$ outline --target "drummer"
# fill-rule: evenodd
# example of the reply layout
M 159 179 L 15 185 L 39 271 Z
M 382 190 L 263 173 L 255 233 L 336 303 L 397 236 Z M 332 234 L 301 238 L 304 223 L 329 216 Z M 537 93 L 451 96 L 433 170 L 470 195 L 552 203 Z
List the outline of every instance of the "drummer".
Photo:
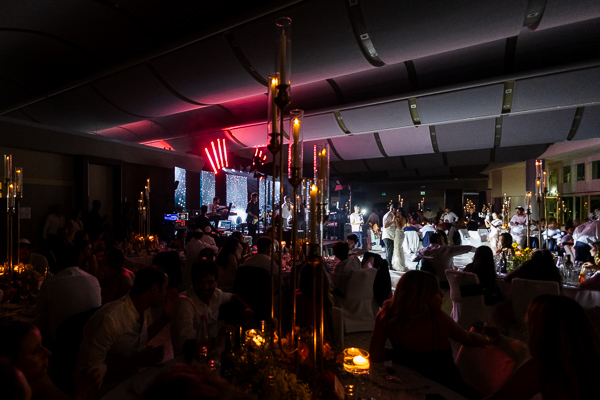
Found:
M 519 248 L 524 248 L 526 241 L 526 236 L 527 216 L 523 207 L 518 205 L 515 210 L 516 210 L 516 214 L 512 217 L 509 224 L 511 228 L 511 234 L 515 242 L 518 244 Z

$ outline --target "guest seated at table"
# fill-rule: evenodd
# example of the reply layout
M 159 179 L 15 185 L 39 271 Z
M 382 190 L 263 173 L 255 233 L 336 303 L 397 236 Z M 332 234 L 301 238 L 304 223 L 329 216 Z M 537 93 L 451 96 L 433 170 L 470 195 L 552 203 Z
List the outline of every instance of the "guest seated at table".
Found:
M 509 253 L 513 256 L 515 252 L 512 246 L 513 240 L 511 233 L 505 232 L 500 234 L 499 245 L 499 253 Z
M 248 243 L 244 241 L 244 238 L 242 232 L 238 231 L 233 231 L 230 236 L 238 239 L 242 245 L 242 260 L 244 260 L 253 254 L 253 252 L 252 247 Z
M 77 267 L 77 259 L 73 249 L 70 251 L 60 252 L 57 259 L 56 274 L 45 279 L 41 287 L 35 310 L 37 325 L 44 334 L 48 333 L 51 339 L 55 339 L 58 326 L 73 315 L 101 306 L 101 288 L 97 278 Z
M 176 314 L 171 324 L 171 336 L 175 356 L 182 354 L 184 344 L 189 340 L 195 340 L 201 323 L 202 315 L 207 315 L 207 324 L 209 336 L 214 339 L 218 333 L 217 321 L 219 317 L 219 309 L 222 304 L 231 303 L 243 313 L 245 322 L 252 322 L 254 315 L 253 311 L 235 294 L 225 292 L 217 287 L 219 269 L 214 261 L 204 259 L 199 261 L 193 265 L 191 270 L 192 286 L 183 294 L 179 298 Z
M 346 237 L 346 243 L 348 244 L 349 248 L 349 255 L 361 255 L 365 254 L 366 250 L 365 250 L 358 248 L 359 243 L 359 239 L 357 235 L 355 234 L 351 234 Z
M 169 247 L 177 250 L 178 251 L 184 251 L 186 245 L 187 231 L 186 229 L 177 229 L 179 230 L 175 230 L 175 236 L 171 241 L 168 246 Z
M 590 254 L 593 258 L 593 262 L 585 262 L 582 267 L 584 268 L 585 272 L 592 271 L 593 275 L 587 279 L 580 283 L 579 288 L 585 290 L 600 290 L 600 241 L 595 241 L 591 246 L 590 250 Z
M 31 244 L 28 239 L 22 238 L 19 242 L 18 254 L 20 263 L 32 265 L 34 269 L 44 277 L 48 271 L 49 266 L 46 257 L 40 254 L 35 253 L 31 251 Z
M 497 278 L 493 253 L 491 248 L 487 246 L 479 246 L 475 252 L 472 262 L 465 267 L 464 271 L 475 273 L 478 277 L 479 281 L 483 288 L 484 300 L 486 305 L 492 305 L 502 300 L 503 298 L 496 279 Z
M 241 260 L 243 248 L 239 240 L 233 237 L 228 237 L 217 255 L 216 262 L 219 268 L 218 279 L 219 288 L 224 291 L 231 292 L 235 278 L 236 271 Z
M 332 278 L 333 289 L 335 294 L 345 298 L 348 283 L 353 270 L 360 270 L 362 267 L 358 257 L 349 255 L 349 248 L 348 243 L 339 241 L 333 244 L 332 248 L 334 256 L 340 260 L 335 266 Z
M 40 332 L 33 324 L 17 321 L 11 321 L 0 325 L 0 358 L 4 358 L 27 378 L 23 385 L 24 390 L 30 389 L 29 393 L 32 399 L 53 400 L 86 399 L 94 390 L 100 386 L 101 376 L 99 369 L 93 368 L 82 371 L 76 375 L 73 398 L 68 395 L 56 387 L 56 386 L 48 375 L 48 364 L 51 353 L 47 348 L 42 345 L 42 337 Z M 7 394 L 5 387 L 0 387 L 3 400 Z M 21 374 L 17 373 L 17 377 L 21 379 Z
M 562 237 L 557 245 L 558 247 L 558 252 L 559 256 L 563 256 L 565 253 L 565 247 L 568 246 L 573 246 L 574 244 L 573 238 L 574 228 L 572 225 L 570 225 L 566 227 L 566 232 Z
M 545 243 L 545 248 L 551 251 L 558 251 L 558 247 L 557 243 L 561 238 L 561 231 L 556 225 L 556 221 L 552 221 L 547 225 L 547 229 L 543 232 L 543 236 Z
M 167 296 L 168 276 L 155 267 L 146 267 L 137 272 L 133 286 L 128 295 L 107 304 L 101 308 L 89 319 L 84 328 L 83 339 L 78 357 L 77 370 L 81 371 L 91 367 L 100 367 L 103 377 L 116 378 L 121 374 L 134 371 L 139 367 L 155 365 L 163 360 L 164 352 L 164 347 L 147 347 L 147 343 L 170 321 L 174 311 L 176 299 L 171 296 Z M 150 307 L 159 307 L 163 306 L 163 313 L 161 317 L 151 322 L 150 313 Z
M 243 261 L 243 266 L 247 266 L 256 267 L 266 270 L 270 275 L 271 271 L 271 248 L 272 242 L 269 237 L 264 236 L 257 239 L 257 250 L 256 254 L 252 255 Z M 276 259 L 274 270 L 275 274 L 279 274 L 279 266 Z
M 97 260 L 95 256 L 92 252 L 92 247 L 90 242 L 85 240 L 77 242 L 74 248 L 77 255 L 77 266 L 82 270 L 98 278 L 101 278 L 103 274 L 99 272 L 99 268 Z
M 392 343 L 391 358 L 394 363 L 398 363 L 414 370 L 422 375 L 464 395 L 468 395 L 468 390 L 453 360 L 449 340 L 452 339 L 464 345 L 484 347 L 497 339 L 498 332 L 488 327 L 485 332 L 490 336 L 464 330 L 448 315 L 441 310 L 442 298 L 438 279 L 432 274 L 422 271 L 409 271 L 402 276 L 397 285 L 393 298 L 385 302 L 376 318 L 369 351 L 373 362 L 382 362 L 388 359 L 385 343 L 388 339 Z
M 559 271 L 555 264 L 552 254 L 549 250 L 536 250 L 533 254 L 530 260 L 526 261 L 519 267 L 505 277 L 505 281 L 510 282 L 512 279 L 517 278 L 542 281 L 556 281 L 562 289 L 562 279 Z
M 117 248 L 110 248 L 107 253 L 106 260 L 109 267 L 106 272 L 106 276 L 101 283 L 102 291 L 102 304 L 105 304 L 125 296 L 129 291 L 133 285 L 135 278 L 135 274 L 124 267 L 125 259 L 123 252 Z
M 159 374 L 153 382 L 146 388 L 141 397 L 141 400 L 163 400 L 167 399 L 188 400 L 251 400 L 250 396 L 233 386 L 223 379 L 214 375 L 213 373 L 206 369 L 198 366 L 193 366 L 186 364 L 179 364 L 174 367 Z
M 564 296 L 542 295 L 533 300 L 529 307 L 526 320 L 529 332 L 529 349 L 531 357 L 512 375 L 500 390 L 488 398 L 488 400 L 524 400 L 532 398 L 539 393 L 545 399 L 598 399 L 599 392 L 597 379 L 600 374 L 600 340 L 591 322 L 583 309 L 576 301 Z

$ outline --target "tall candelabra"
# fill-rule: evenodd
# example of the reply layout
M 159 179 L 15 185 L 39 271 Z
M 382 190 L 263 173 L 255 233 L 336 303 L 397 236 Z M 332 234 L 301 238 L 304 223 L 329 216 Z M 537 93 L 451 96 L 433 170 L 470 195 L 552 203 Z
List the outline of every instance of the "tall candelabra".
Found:
M 147 179 L 147 183 L 145 187 L 144 186 L 144 191 L 140 192 L 140 197 L 138 200 L 138 231 L 140 236 L 150 236 L 150 179 Z
M 510 221 L 511 201 L 511 197 L 504 193 L 503 196 L 502 214 L 503 218 L 503 225 L 507 227 Z
M 15 228 L 15 215 L 16 217 L 16 235 L 17 241 L 20 236 L 20 219 L 18 213 L 21 199 L 23 195 L 23 168 L 19 167 L 13 168 L 12 155 L 4 155 L 3 159 L 4 163 L 4 182 L 3 195 L 6 199 L 7 212 L 6 225 L 6 246 L 7 264 L 4 273 L 11 277 L 14 269 Z M 19 264 L 19 256 L 17 251 L 16 253 L 17 257 L 16 264 Z
M 540 160 L 536 160 L 536 199 L 538 206 L 538 220 L 540 221 L 538 233 L 539 247 L 541 249 L 543 248 L 541 221 L 542 216 L 547 220 L 545 213 L 546 213 L 545 201 L 548 193 L 547 176 L 547 172 L 545 169 L 545 163 L 543 159 L 538 159 Z
M 526 236 L 527 240 L 526 243 L 526 247 L 531 248 L 531 239 L 530 235 L 531 227 L 531 200 L 532 194 L 531 192 L 527 192 L 525 197 L 526 203 L 526 207 L 527 207 L 525 211 L 527 217 L 526 228 Z

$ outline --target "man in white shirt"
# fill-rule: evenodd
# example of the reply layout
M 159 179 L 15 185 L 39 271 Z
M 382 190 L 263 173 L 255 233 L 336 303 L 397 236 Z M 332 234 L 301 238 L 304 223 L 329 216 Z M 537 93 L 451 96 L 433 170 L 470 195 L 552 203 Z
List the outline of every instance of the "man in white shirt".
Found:
M 19 262 L 32 265 L 34 269 L 38 272 L 44 277 L 48 271 L 49 265 L 47 259 L 43 255 L 35 253 L 31 251 L 31 244 L 28 239 L 22 238 L 19 242 Z
M 352 233 L 357 235 L 359 239 L 359 248 L 362 248 L 362 226 L 364 222 L 363 220 L 363 216 L 360 212 L 360 207 L 355 205 L 354 212 L 350 216 L 350 221 Z
M 473 252 L 477 249 L 472 246 L 467 246 L 457 245 L 449 246 L 446 244 L 442 235 L 438 233 L 432 233 L 430 237 L 430 245 L 421 249 L 417 252 L 417 258 L 427 260 L 431 269 L 423 268 L 426 270 L 435 274 L 439 279 L 442 288 L 449 288 L 445 274 L 445 270 L 453 268 L 453 257 L 462 254 Z
M 103 377 L 117 377 L 125 373 L 135 371 L 138 367 L 154 365 L 162 361 L 164 354 L 163 346 L 153 348 L 147 347 L 147 343 L 170 321 L 176 303 L 175 298 L 167 296 L 168 276 L 154 267 L 146 267 L 137 272 L 134 284 L 128 295 L 107 304 L 98 310 L 85 325 L 76 368 L 81 371 L 91 367 L 99 367 L 102 372 Z M 154 322 L 150 321 L 150 307 L 156 307 L 163 306 L 163 315 Z
M 512 217 L 509 223 L 511 227 L 511 234 L 513 238 L 520 248 L 524 248 L 526 240 L 526 234 L 527 216 L 524 212 L 524 208 L 521 206 L 517 206 L 515 210 L 516 210 L 516 214 Z
M 289 219 L 291 215 L 292 209 L 292 204 L 291 200 L 288 196 L 284 196 L 284 202 L 282 205 L 282 213 L 283 227 L 287 229 L 288 227 L 289 229 Z
M 386 258 L 389 267 L 391 267 L 393 255 L 395 234 L 396 226 L 394 222 L 395 216 L 397 209 L 397 205 L 393 204 L 390 207 L 390 211 L 385 214 L 383 218 L 382 225 L 382 238 L 385 246 L 386 252 Z
M 442 214 L 441 219 L 442 222 L 447 222 L 451 224 L 458 220 L 458 216 L 448 208 L 446 208 L 444 214 Z
M 221 291 L 217 286 L 218 268 L 214 261 L 204 259 L 194 264 L 191 271 L 192 285 L 185 293 L 180 296 L 176 314 L 171 325 L 171 337 L 175 356 L 181 354 L 186 342 L 197 338 L 203 315 L 207 315 L 207 324 L 209 336 L 215 338 L 218 332 L 218 325 L 219 309 L 221 305 L 231 302 L 238 305 L 240 309 L 244 310 L 244 321 L 251 323 L 254 317 L 253 312 L 239 297 L 234 294 Z
M 57 261 L 57 273 L 46 278 L 43 283 L 37 301 L 35 312 L 37 325 L 43 333 L 48 332 L 53 340 L 56 339 L 57 328 L 65 321 L 72 316 L 101 306 L 101 289 L 97 278 L 77 267 L 77 260 L 73 252 L 60 253 L 60 257 Z

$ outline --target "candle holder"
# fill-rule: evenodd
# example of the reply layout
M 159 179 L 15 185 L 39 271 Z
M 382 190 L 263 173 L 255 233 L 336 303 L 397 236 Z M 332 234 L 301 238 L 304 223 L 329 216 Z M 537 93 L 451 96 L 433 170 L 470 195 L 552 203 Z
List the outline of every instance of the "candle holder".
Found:
M 275 98 L 275 103 L 282 111 L 288 106 L 291 101 L 291 25 L 292 21 L 291 18 L 283 17 L 276 20 L 276 37 L 277 55 L 275 69 L 279 74 L 279 83 L 277 86 L 277 94 Z
M 346 348 L 343 353 L 343 366 L 345 371 L 354 374 L 368 374 L 370 369 L 370 364 L 369 353 L 365 350 L 357 348 Z
M 531 200 L 532 194 L 531 192 L 527 192 L 525 197 L 526 203 L 526 207 L 525 214 L 527 215 L 526 232 L 526 236 L 527 238 L 526 243 L 526 247 L 531 248 L 531 238 L 530 234 L 531 228 Z

